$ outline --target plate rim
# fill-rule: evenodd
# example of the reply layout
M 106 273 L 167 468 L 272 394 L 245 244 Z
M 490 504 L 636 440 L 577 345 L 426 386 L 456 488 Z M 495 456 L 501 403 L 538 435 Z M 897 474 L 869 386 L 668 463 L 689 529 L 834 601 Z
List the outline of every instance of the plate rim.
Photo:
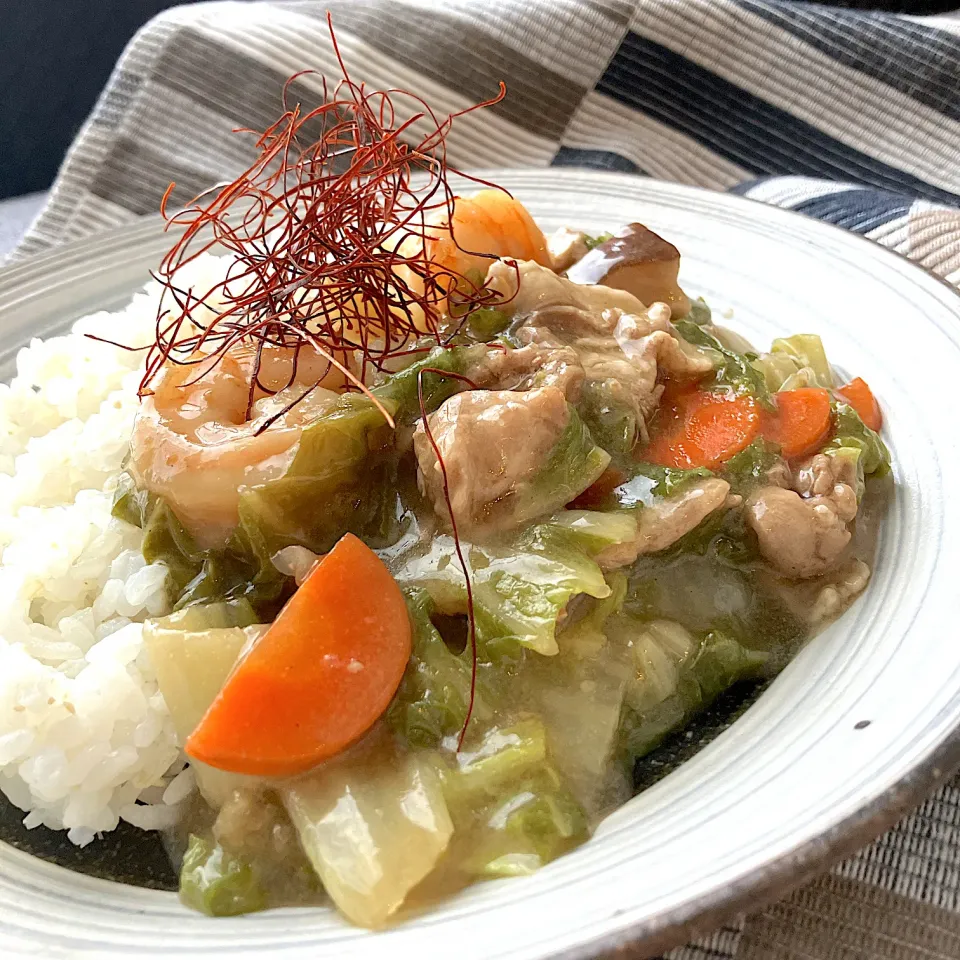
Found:
M 713 932 L 726 921 L 744 912 L 756 913 L 813 880 L 828 873 L 831 868 L 878 838 L 926 800 L 935 790 L 960 770 L 960 727 L 956 727 L 928 756 L 882 794 L 816 837 L 806 841 L 770 863 L 758 867 L 722 889 L 701 896 L 680 907 L 660 914 L 652 920 L 632 923 L 614 932 L 599 935 L 587 944 L 569 947 L 554 955 L 554 960 L 597 960 L 619 958 L 634 960 L 653 958 L 695 937 Z
M 652 957 L 695 936 L 712 930 L 747 907 L 752 913 L 785 896 L 875 839 L 918 805 L 960 767 L 960 725 L 949 732 L 898 781 L 846 817 L 772 861 L 754 868 L 733 882 L 645 920 L 631 922 L 553 953 L 557 960 L 592 960 L 603 957 Z M 652 202 L 661 199 L 705 198 L 736 213 L 747 205 L 769 223 L 803 226 L 805 234 L 825 232 L 836 241 L 851 246 L 909 276 L 956 310 L 960 323 L 960 289 L 904 255 L 862 235 L 791 210 L 739 194 L 723 192 L 624 173 L 583 168 L 507 168 L 466 171 L 481 178 L 541 178 L 560 189 L 588 180 L 629 184 L 635 201 L 644 199 L 636 193 L 648 193 Z M 110 252 L 140 237 L 155 236 L 163 218 L 156 212 L 88 236 L 77 238 L 30 256 L 0 264 L 0 308 L 11 306 L 19 299 L 33 298 L 32 286 L 49 278 L 49 267 L 86 260 L 107 270 Z M 13 298 L 8 287 L 28 286 Z M 451 177 L 455 185 L 464 183 L 463 179 Z
M 863 235 L 791 209 L 774 205 L 746 195 L 616 171 L 596 170 L 583 167 L 512 168 L 480 168 L 451 176 L 450 181 L 470 187 L 470 177 L 486 180 L 492 177 L 518 177 L 543 176 L 559 184 L 585 178 L 629 184 L 633 187 L 650 188 L 652 192 L 678 196 L 707 197 L 736 208 L 744 205 L 763 210 L 767 218 L 781 218 L 787 223 L 801 223 L 816 230 L 823 230 L 835 237 L 841 237 L 863 249 L 868 249 L 911 273 L 916 272 L 960 304 L 960 288 L 905 255 Z M 67 257 L 74 258 L 97 242 L 119 242 L 132 236 L 151 232 L 155 224 L 162 224 L 163 218 L 158 211 L 86 236 L 73 238 L 34 254 L 18 258 L 16 247 L 0 265 L 0 306 L 4 305 L 2 287 L 10 280 L 28 279 L 38 269 Z

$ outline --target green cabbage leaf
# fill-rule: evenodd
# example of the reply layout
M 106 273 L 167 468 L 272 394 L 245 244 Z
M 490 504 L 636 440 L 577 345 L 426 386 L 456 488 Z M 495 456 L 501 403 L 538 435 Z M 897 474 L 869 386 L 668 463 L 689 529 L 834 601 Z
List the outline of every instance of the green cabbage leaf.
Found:
M 460 544 L 470 572 L 479 647 L 487 658 L 516 657 L 525 648 L 550 657 L 558 652 L 556 636 L 558 622 L 573 598 L 583 595 L 604 599 L 611 591 L 594 556 L 607 546 L 632 538 L 636 533 L 636 521 L 628 515 L 591 515 L 589 511 L 561 511 L 556 517 L 527 529 L 519 536 L 499 545 Z M 424 588 L 442 614 L 463 615 L 467 610 L 466 584 L 452 537 L 439 534 L 426 547 L 415 540 L 409 550 L 399 550 L 387 559 L 389 568 L 403 588 Z
M 834 437 L 828 445 L 825 452 L 847 448 L 860 450 L 859 465 L 865 475 L 883 476 L 890 471 L 890 458 L 889 451 L 878 433 L 867 427 L 851 405 L 840 402 L 835 405 L 834 416 L 835 424 Z

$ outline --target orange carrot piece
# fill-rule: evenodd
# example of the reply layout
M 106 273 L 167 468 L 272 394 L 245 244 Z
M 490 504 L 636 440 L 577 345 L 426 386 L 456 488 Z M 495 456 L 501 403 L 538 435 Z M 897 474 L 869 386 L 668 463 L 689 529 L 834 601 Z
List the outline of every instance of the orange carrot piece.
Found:
M 659 415 L 652 442 L 639 453 L 639 458 L 664 466 L 688 468 L 717 466 L 748 446 L 759 435 L 761 420 L 760 409 L 753 397 L 690 389 L 673 395 Z
M 878 432 L 882 428 L 883 419 L 880 407 L 871 389 L 863 379 L 858 377 L 836 390 L 837 394 L 845 400 L 857 413 L 866 426 Z
M 356 537 L 347 533 L 316 566 L 273 623 L 233 671 L 185 746 L 188 755 L 213 767 L 239 773 L 267 776 L 287 776 L 302 773 L 347 747 L 371 727 L 388 706 L 403 676 L 411 651 L 411 628 L 402 592 L 380 559 Z
M 831 413 L 830 396 L 827 390 L 815 387 L 806 387 L 793 390 L 780 392 L 775 395 L 776 413 L 764 416 L 762 432 L 765 438 L 779 445 L 783 456 L 790 459 L 810 454 L 822 446 L 828 437 L 831 426 Z

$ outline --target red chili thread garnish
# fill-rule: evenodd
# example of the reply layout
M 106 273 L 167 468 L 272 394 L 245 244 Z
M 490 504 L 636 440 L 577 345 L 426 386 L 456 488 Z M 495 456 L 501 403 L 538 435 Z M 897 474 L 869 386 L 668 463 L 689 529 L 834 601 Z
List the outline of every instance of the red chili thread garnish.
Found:
M 461 751 L 475 705 L 478 659 L 475 613 L 472 586 L 469 570 L 462 549 L 451 499 L 447 471 L 441 452 L 430 427 L 423 394 L 423 374 L 428 373 L 460 380 L 476 390 L 476 385 L 468 378 L 460 374 L 432 367 L 424 367 L 418 373 L 417 380 L 418 400 L 425 433 L 437 458 L 441 472 L 443 493 L 451 525 L 456 554 L 465 578 L 467 605 L 468 631 L 471 654 L 471 677 L 469 703 L 457 743 L 457 751 Z
M 148 347 L 140 397 L 150 395 L 166 363 L 197 365 L 194 382 L 212 370 L 231 348 L 243 343 L 256 347 L 247 412 L 248 419 L 257 394 L 276 394 L 260 380 L 260 360 L 265 346 L 299 349 L 309 344 L 347 379 L 348 387 L 366 393 L 392 425 L 392 418 L 365 386 L 372 372 L 389 370 L 391 360 L 409 354 L 424 335 L 441 344 L 440 322 L 452 296 L 464 316 L 479 306 L 503 301 L 480 281 L 430 261 L 429 242 L 447 234 L 461 252 L 496 259 L 494 255 L 466 250 L 458 244 L 451 225 L 455 195 L 446 177 L 452 171 L 480 185 L 495 186 L 480 178 L 465 175 L 447 164 L 445 142 L 455 118 L 501 101 L 506 93 L 502 81 L 496 96 L 442 118 L 419 96 L 399 89 L 371 90 L 350 78 L 328 14 L 328 28 L 342 78 L 332 86 L 322 77 L 323 104 L 311 110 L 288 104 L 293 82 L 312 71 L 297 73 L 283 86 L 283 115 L 264 131 L 236 130 L 256 134 L 257 158 L 237 179 L 199 194 L 180 212 L 169 212 L 176 184 L 169 185 L 160 206 L 168 228 L 184 229 L 153 275 L 163 288 L 153 344 Z M 205 252 L 234 256 L 225 278 L 204 292 L 186 282 L 182 270 Z M 421 185 L 411 183 L 414 173 L 424 176 Z

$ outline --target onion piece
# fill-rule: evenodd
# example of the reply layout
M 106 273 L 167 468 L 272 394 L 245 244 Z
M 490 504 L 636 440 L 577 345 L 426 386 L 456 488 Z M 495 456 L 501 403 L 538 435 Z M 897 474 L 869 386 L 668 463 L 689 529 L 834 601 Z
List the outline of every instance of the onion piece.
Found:
M 297 586 L 301 585 L 319 561 L 321 556 L 304 547 L 297 545 L 291 545 L 280 550 L 271 557 L 271 562 L 280 573 L 294 578 Z

